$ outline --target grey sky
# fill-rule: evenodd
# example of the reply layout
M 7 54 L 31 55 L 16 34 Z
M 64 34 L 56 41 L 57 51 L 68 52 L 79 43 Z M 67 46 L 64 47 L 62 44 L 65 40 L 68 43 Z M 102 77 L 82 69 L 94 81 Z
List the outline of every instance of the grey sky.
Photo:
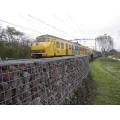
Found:
M 35 30 L 40 31 L 40 34 L 35 32 L 22 29 L 16 27 L 17 29 L 35 37 L 41 34 L 49 34 L 56 35 L 56 36 L 68 39 L 81 38 L 94 38 L 102 34 L 107 33 L 113 37 L 114 38 L 115 46 L 116 49 L 120 49 L 120 41 L 119 43 L 120 35 L 120 22 L 119 24 L 120 18 L 120 13 L 119 0 L 0 0 L 1 5 L 0 10 L 0 19 L 17 24 L 22 26 L 31 28 Z M 66 33 L 67 33 L 67 35 L 57 31 L 43 24 L 28 17 L 28 15 L 31 15 L 36 17 L 50 24 L 55 26 Z M 7 24 L 0 23 L 2 26 L 6 26 Z M 72 21 L 71 19 L 70 17 L 72 17 Z M 93 43 L 88 43 L 91 44 Z

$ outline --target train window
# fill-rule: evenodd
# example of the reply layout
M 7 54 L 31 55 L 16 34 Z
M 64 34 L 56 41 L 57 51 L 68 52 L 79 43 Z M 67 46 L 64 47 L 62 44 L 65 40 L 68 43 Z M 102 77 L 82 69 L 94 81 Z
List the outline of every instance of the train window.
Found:
M 64 49 L 64 43 L 61 43 L 61 48 Z
M 73 48 L 71 47 L 73 46 L 69 45 L 69 49 Z
M 56 42 L 56 48 L 60 48 L 60 43 L 58 42 Z
M 36 42 L 48 42 L 49 40 L 49 38 L 45 36 L 40 36 L 36 38 Z

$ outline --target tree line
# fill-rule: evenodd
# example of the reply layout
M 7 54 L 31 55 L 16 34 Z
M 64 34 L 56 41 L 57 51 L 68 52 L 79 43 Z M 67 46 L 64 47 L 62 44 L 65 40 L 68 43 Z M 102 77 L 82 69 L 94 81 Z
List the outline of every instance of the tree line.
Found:
M 17 30 L 13 27 L 6 26 L 8 27 L 6 28 L 4 28 L 0 26 L 0 58 L 17 58 L 15 59 L 20 58 L 28 58 L 30 57 L 30 53 L 31 49 L 30 51 L 31 43 L 31 39 L 28 37 L 22 32 Z

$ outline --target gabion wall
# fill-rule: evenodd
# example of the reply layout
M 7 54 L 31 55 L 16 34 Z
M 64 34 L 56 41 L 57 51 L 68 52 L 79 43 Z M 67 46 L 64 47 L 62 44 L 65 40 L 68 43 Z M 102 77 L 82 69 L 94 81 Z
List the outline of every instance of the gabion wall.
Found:
M 0 104 L 10 104 L 14 105 L 15 104 L 20 105 L 24 104 L 25 105 L 32 104 L 36 105 L 41 104 L 63 104 L 64 100 L 73 94 L 73 92 L 77 87 L 77 86 L 81 85 L 82 79 L 86 77 L 88 73 L 89 65 L 89 61 L 87 56 L 82 56 L 84 57 L 69 57 L 64 59 L 64 57 L 61 59 L 56 60 L 58 59 L 51 58 L 54 60 L 50 61 L 42 62 L 38 60 L 31 60 L 31 62 L 12 62 L 12 64 L 8 63 L 0 64 Z

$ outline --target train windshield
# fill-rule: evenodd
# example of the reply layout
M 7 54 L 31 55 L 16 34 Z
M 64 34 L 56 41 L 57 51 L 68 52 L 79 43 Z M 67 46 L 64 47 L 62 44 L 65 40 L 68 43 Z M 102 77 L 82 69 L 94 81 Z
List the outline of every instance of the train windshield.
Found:
M 48 37 L 44 36 L 40 36 L 36 38 L 36 42 L 48 42 L 49 41 Z

